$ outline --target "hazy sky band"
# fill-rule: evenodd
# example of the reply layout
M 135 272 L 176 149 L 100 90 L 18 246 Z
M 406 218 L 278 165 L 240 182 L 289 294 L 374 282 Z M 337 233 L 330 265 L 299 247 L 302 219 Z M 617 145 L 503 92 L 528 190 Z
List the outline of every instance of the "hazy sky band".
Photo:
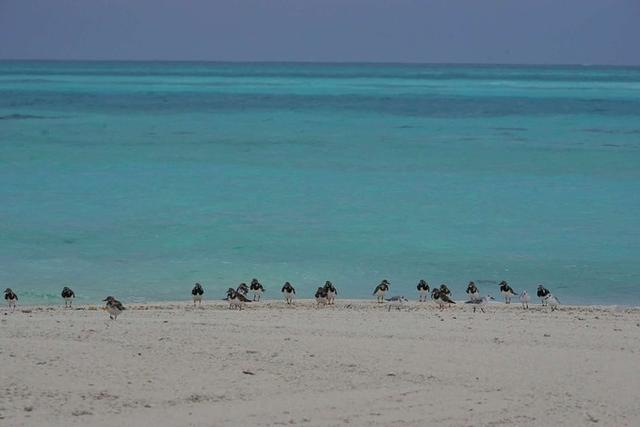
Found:
M 405 62 L 640 65 L 640 0 L 483 0 L 434 0 L 430 1 L 350 0 L 337 1 L 233 0 L 210 1 L 196 0 L 171 1 L 167 0 L 0 0 L 0 59 L 84 59 L 157 60 Z

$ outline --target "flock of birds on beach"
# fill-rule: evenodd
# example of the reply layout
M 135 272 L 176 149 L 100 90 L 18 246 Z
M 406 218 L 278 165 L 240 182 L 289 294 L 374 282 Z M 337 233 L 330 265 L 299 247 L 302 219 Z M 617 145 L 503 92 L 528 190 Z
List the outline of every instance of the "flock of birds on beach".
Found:
M 229 301 L 229 308 L 242 310 L 247 303 L 259 302 L 266 288 L 254 277 L 248 286 L 242 282 L 237 288 L 228 288 L 225 300 Z M 429 297 L 438 304 L 440 310 L 457 303 L 452 299 L 452 293 L 445 283 L 432 289 L 425 280 L 420 280 L 417 285 L 418 297 L 418 302 L 427 302 Z M 409 300 L 403 296 L 393 296 L 389 298 L 384 298 L 390 289 L 390 282 L 385 279 L 374 288 L 373 295 L 380 304 L 387 302 L 389 310 L 394 308 L 400 309 Z M 482 296 L 474 281 L 470 281 L 467 287 L 466 292 L 468 298 L 464 304 L 472 304 L 474 313 L 478 309 L 485 313 L 485 304 L 494 299 L 491 295 Z M 324 286 L 316 288 L 315 297 L 317 306 L 334 305 L 338 291 L 331 281 L 326 281 Z M 499 283 L 499 289 L 507 305 L 517 296 L 524 309 L 528 309 L 530 297 L 526 289 L 518 295 L 505 280 Z M 556 310 L 560 302 L 549 290 L 542 285 L 538 285 L 536 294 L 540 299 L 543 306 L 549 306 L 552 311 Z M 125 308 L 123 304 L 111 295 L 102 300 L 106 303 L 104 308 L 108 312 L 111 319 L 115 320 Z M 289 305 L 293 304 L 296 293 L 295 289 L 290 282 L 285 282 L 281 289 L 285 302 Z M 196 283 L 191 291 L 194 307 L 202 304 L 204 289 L 200 283 Z M 60 293 L 66 308 L 71 308 L 76 293 L 66 285 Z M 17 294 L 8 287 L 3 293 L 10 310 L 14 312 L 18 299 Z M 247 297 L 250 292 L 254 295 L 252 300 Z

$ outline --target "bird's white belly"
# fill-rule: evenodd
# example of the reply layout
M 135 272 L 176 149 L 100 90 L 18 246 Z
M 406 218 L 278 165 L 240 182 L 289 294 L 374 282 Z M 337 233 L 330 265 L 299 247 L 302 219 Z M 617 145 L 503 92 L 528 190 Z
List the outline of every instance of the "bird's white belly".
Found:
M 385 292 L 386 291 L 381 290 L 377 290 L 379 291 L 376 291 L 375 295 L 379 297 L 380 297 L 384 296 Z
M 202 298 L 202 296 L 200 295 L 194 295 L 193 297 L 193 301 L 196 302 L 201 302 Z

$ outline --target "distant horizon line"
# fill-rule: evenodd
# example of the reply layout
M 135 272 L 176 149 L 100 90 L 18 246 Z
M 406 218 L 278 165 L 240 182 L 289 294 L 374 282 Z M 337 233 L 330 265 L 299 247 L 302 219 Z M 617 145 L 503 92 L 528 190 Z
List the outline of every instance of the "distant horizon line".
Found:
M 150 63 L 200 63 L 223 64 L 316 64 L 339 65 L 424 65 L 447 66 L 458 65 L 481 66 L 505 66 L 522 67 L 526 66 L 553 67 L 586 67 L 639 68 L 640 64 L 612 64 L 596 63 L 590 64 L 568 63 L 543 63 L 511 62 L 429 62 L 407 61 L 324 61 L 302 60 L 223 60 L 201 59 L 86 59 L 35 58 L 34 58 L 0 58 L 0 62 L 91 62 Z

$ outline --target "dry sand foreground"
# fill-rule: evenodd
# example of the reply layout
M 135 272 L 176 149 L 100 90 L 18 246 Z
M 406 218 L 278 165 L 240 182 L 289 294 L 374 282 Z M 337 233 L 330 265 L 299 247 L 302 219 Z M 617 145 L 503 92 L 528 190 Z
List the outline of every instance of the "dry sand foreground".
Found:
M 188 303 L 164 303 L 132 306 L 116 321 L 109 321 L 105 311 L 34 307 L 30 313 L 0 311 L 0 425 L 325 425 L 567 425 L 640 426 L 640 309 L 565 307 L 551 314 L 537 306 L 526 312 L 517 305 L 489 305 L 487 313 L 472 313 L 470 306 L 458 306 L 441 312 L 431 303 L 411 303 L 402 311 L 390 311 L 370 301 L 338 301 L 335 307 L 316 309 L 311 301 L 299 301 L 294 309 L 274 301 L 260 303 L 240 312 L 228 310 L 225 302 L 208 302 L 203 309 L 192 310 Z

